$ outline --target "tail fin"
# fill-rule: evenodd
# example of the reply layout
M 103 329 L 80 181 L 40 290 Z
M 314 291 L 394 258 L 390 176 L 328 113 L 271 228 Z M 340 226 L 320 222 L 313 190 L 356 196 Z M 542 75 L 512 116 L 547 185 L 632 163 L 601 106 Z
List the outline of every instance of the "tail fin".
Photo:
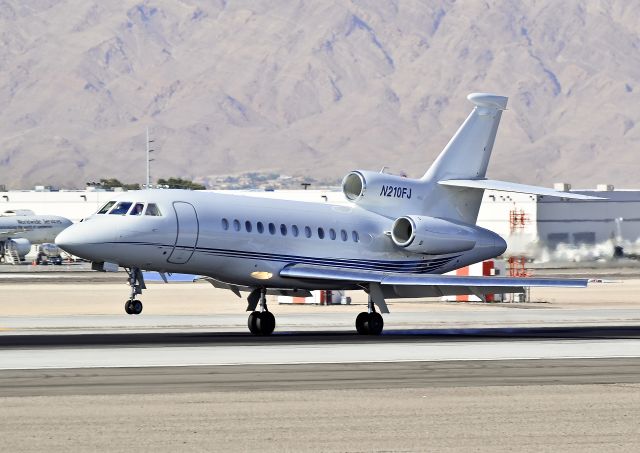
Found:
M 424 211 L 431 215 L 463 221 L 467 223 L 475 223 L 484 191 L 447 187 L 438 184 L 439 181 L 454 179 L 481 179 L 485 177 L 502 112 L 506 108 L 508 97 L 483 93 L 472 93 L 467 98 L 476 106 L 426 173 L 421 179 L 430 189 L 424 200 Z
M 447 179 L 467 179 L 484 178 L 491 154 L 502 112 L 506 107 L 508 98 L 492 94 L 474 93 L 466 97 L 476 106 L 423 177 L 422 180 L 437 181 Z

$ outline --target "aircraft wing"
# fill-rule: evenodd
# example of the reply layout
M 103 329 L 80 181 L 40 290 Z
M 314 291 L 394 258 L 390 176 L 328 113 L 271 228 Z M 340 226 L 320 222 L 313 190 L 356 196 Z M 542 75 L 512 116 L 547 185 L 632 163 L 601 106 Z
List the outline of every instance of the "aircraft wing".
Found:
M 575 193 L 558 191 L 548 188 L 502 181 L 486 179 L 479 179 L 477 180 L 443 180 L 438 182 L 438 184 L 446 186 L 466 188 L 485 189 L 489 190 L 504 191 L 529 194 L 581 200 L 602 200 L 605 198 L 584 195 Z
M 251 292 L 256 289 L 252 287 L 231 284 L 209 277 L 202 277 L 197 280 L 203 280 L 208 282 L 216 288 L 230 290 L 239 297 L 241 297 L 241 292 Z M 295 297 L 311 297 L 312 293 L 306 290 L 294 289 L 287 289 L 271 288 L 267 290 L 266 294 L 279 296 L 279 295 Z
M 280 276 L 294 278 L 340 281 L 347 281 L 355 283 L 378 283 L 382 285 L 426 285 L 449 286 L 475 286 L 508 287 L 572 287 L 577 288 L 586 287 L 589 279 L 572 279 L 538 278 L 526 277 L 522 278 L 510 277 L 482 276 L 461 276 L 434 274 L 409 274 L 389 273 L 377 271 L 366 271 L 340 268 L 299 264 L 288 265 L 280 271 Z
M 404 274 L 357 270 L 340 268 L 298 264 L 294 264 L 285 267 L 280 272 L 281 277 L 338 282 L 347 282 L 357 285 L 379 286 L 382 296 L 386 298 L 419 297 L 438 297 L 442 296 L 472 294 L 482 298 L 485 294 L 504 293 L 519 293 L 524 292 L 524 287 L 567 287 L 578 288 L 587 287 L 588 279 L 525 278 L 482 276 L 462 276 L 431 274 Z

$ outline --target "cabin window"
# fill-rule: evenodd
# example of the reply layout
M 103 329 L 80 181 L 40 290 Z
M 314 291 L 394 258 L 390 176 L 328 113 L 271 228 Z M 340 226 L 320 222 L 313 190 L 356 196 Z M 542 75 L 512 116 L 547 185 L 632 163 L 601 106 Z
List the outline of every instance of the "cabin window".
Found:
M 110 212 L 110 214 L 117 215 L 124 215 L 128 212 L 130 208 L 133 203 L 131 202 L 119 202 Z
M 221 222 L 222 222 L 222 226 L 223 230 L 228 230 L 229 226 L 229 223 L 227 219 L 225 218 L 223 218 Z
M 144 203 L 136 203 L 130 213 L 130 215 L 142 215 L 144 208 Z
M 305 234 L 306 238 L 311 238 L 312 234 L 312 231 L 310 227 L 309 226 L 305 226 Z
M 280 227 L 280 231 L 282 236 L 286 236 L 287 234 L 287 228 L 285 224 L 281 224 Z
M 145 215 L 150 216 L 160 216 L 162 215 L 158 207 L 155 203 L 149 203 L 146 210 Z
M 109 210 L 116 202 L 117 201 L 109 201 L 100 209 L 98 210 L 97 214 L 106 214 Z
M 264 231 L 264 227 L 262 222 L 257 222 L 257 229 L 258 233 L 262 234 Z
M 241 228 L 239 220 L 235 219 L 233 222 L 233 224 L 234 230 L 239 232 Z
M 298 229 L 297 225 L 292 225 L 291 228 L 292 233 L 294 237 L 298 237 L 299 233 L 299 229 Z
M 352 236 L 353 242 L 359 242 L 359 235 L 357 231 L 352 231 Z
M 341 237 L 342 241 L 346 241 L 348 240 L 348 236 L 347 232 L 343 229 L 341 231 Z
M 269 223 L 268 225 L 269 233 L 273 235 L 275 234 L 276 230 L 275 225 L 273 223 Z
M 251 232 L 252 230 L 252 225 L 250 221 L 246 221 L 245 224 L 245 228 L 247 232 Z
M 336 238 L 336 233 L 334 229 L 330 229 L 329 232 L 329 236 L 331 240 L 335 240 Z
M 325 234 L 323 228 L 321 227 L 319 227 L 317 231 L 318 232 L 318 236 L 320 239 L 324 239 Z

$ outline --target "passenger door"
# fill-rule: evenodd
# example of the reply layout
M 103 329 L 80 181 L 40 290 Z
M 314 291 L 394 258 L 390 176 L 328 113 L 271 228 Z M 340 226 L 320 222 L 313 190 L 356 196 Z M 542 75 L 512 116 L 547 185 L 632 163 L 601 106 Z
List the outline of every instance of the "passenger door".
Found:
M 199 224 L 196 211 L 192 204 L 185 202 L 174 202 L 173 205 L 176 215 L 177 223 L 177 230 L 176 241 L 173 249 L 167 260 L 168 262 L 176 264 L 183 264 L 187 263 L 194 253 L 197 243 L 199 231 Z

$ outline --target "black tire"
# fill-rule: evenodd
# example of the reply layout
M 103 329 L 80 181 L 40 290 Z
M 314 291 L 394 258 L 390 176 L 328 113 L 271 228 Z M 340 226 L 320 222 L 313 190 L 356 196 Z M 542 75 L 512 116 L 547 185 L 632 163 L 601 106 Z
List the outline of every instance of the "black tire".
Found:
M 142 302 L 138 300 L 133 300 L 131 306 L 131 312 L 132 310 L 133 314 L 138 315 L 142 312 L 143 308 L 143 306 Z
M 248 327 L 250 332 L 255 335 L 259 334 L 257 323 L 259 312 L 255 311 L 253 311 L 248 317 Z
M 132 305 L 131 301 L 129 300 L 127 300 L 125 304 L 125 312 L 130 315 L 133 314 Z
M 368 325 L 369 313 L 365 312 L 362 312 L 358 314 L 358 315 L 355 322 L 357 332 L 361 335 L 367 335 L 368 333 Z
M 275 316 L 270 312 L 266 311 L 258 314 L 257 319 L 256 326 L 258 330 L 259 334 L 264 336 L 269 335 L 274 331 L 275 327 Z
M 379 313 L 375 312 L 376 313 L 370 313 L 367 325 L 368 335 L 379 335 L 383 332 L 384 322 L 382 317 Z

